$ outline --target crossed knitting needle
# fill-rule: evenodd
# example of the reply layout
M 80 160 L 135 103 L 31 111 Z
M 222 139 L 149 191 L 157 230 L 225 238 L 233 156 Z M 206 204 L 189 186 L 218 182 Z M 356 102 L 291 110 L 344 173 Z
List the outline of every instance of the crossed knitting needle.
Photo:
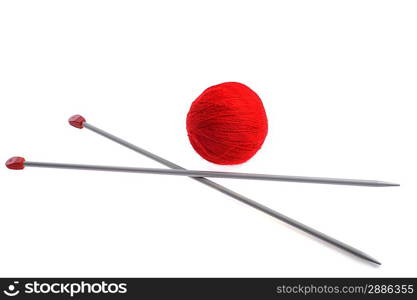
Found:
M 154 168 L 141 168 L 110 166 L 38 162 L 27 161 L 22 157 L 12 157 L 6 162 L 6 166 L 10 169 L 18 170 L 27 167 L 35 167 L 69 169 L 122 172 L 187 176 L 227 195 L 286 223 L 328 243 L 358 257 L 373 263 L 380 265 L 381 263 L 367 254 L 297 221 L 225 187 L 204 177 L 262 180 L 281 181 L 311 183 L 368 186 L 399 186 L 399 184 L 372 180 L 362 180 L 330 178 L 311 177 L 276 175 L 226 172 L 219 172 L 187 170 L 163 158 L 113 135 L 86 122 L 85 118 L 79 115 L 74 115 L 69 120 L 70 125 L 80 129 L 86 128 L 115 142 L 162 164 L 174 170 Z
M 28 161 L 22 157 L 12 157 L 6 162 L 6 166 L 10 169 L 18 170 L 27 167 L 54 168 L 61 169 L 67 169 L 116 172 L 137 173 L 149 174 L 170 175 L 179 176 L 196 177 L 222 178 L 272 181 L 294 182 L 323 184 L 344 185 L 363 186 L 376 187 L 399 186 L 399 184 L 381 181 L 371 180 L 346 179 L 334 178 L 311 177 L 299 176 L 275 175 L 265 174 L 226 172 L 173 169 L 151 168 L 128 167 L 122 166 L 112 166 L 81 164 L 60 163 L 48 162 L 42 162 Z

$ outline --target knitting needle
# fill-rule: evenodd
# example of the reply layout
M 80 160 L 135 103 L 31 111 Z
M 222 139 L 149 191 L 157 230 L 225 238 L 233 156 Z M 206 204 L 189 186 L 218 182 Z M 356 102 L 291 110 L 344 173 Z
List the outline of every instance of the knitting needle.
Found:
M 359 250 L 333 238 L 325 234 L 284 215 L 268 207 L 212 181 L 203 177 L 193 177 L 191 178 L 225 194 L 254 208 L 263 212 L 292 226 L 330 244 L 364 260 L 380 265 L 381 263 L 367 254 Z M 85 118 L 79 115 L 74 115 L 69 120 L 70 125 L 80 129 L 84 127 L 117 143 L 134 151 L 158 162 L 170 168 L 185 170 L 185 169 L 163 158 L 111 134 L 86 122 Z
M 119 172 L 140 173 L 150 174 L 171 175 L 194 177 L 201 177 L 224 178 L 239 179 L 258 180 L 281 181 L 326 184 L 352 185 L 361 186 L 369 186 L 373 187 L 390 186 L 397 186 L 400 184 L 370 180 L 341 179 L 331 178 L 308 177 L 294 176 L 259 174 L 245 173 L 204 171 L 190 170 L 172 169 L 150 168 L 126 167 L 79 164 L 58 163 L 26 161 L 24 158 L 21 158 L 21 167 L 15 163 L 20 157 L 16 157 L 8 160 L 7 166 L 13 166 L 13 163 L 16 168 L 31 167 L 70 169 Z

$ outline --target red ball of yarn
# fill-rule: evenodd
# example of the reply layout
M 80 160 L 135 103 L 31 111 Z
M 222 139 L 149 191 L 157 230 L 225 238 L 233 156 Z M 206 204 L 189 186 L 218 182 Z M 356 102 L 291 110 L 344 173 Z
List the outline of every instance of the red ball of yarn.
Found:
M 227 165 L 240 164 L 250 159 L 261 147 L 266 137 L 268 129 L 268 121 L 262 101 L 256 93 L 244 84 L 233 82 L 226 82 L 208 88 L 193 102 L 187 115 L 186 127 L 191 144 L 197 153 L 205 159 L 216 164 Z

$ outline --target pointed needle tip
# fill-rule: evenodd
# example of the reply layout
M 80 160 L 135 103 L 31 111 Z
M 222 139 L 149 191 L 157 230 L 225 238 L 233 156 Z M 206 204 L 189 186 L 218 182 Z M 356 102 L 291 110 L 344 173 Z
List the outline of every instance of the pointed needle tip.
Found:
M 374 259 L 373 261 L 372 259 L 372 262 L 378 265 L 382 265 L 381 262 L 378 261 Z
M 365 259 L 375 264 L 380 266 L 381 264 L 382 266 L 381 262 L 380 262 L 377 260 L 369 256 L 368 256 L 366 257 L 365 258 Z
M 396 183 L 385 182 L 381 182 L 382 185 L 387 186 L 400 186 L 400 184 Z

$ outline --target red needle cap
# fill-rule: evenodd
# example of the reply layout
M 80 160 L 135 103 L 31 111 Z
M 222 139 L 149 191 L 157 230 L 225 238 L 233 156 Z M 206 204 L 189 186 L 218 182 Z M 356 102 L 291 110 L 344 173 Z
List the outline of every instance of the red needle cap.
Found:
M 83 123 L 86 121 L 85 118 L 80 115 L 72 115 L 74 116 L 70 117 L 68 121 L 70 125 L 80 129 L 84 128 L 83 127 Z
M 25 159 L 22 157 L 13 157 L 9 159 L 8 159 L 5 164 L 7 168 L 15 170 L 19 170 L 24 169 L 24 165 Z

